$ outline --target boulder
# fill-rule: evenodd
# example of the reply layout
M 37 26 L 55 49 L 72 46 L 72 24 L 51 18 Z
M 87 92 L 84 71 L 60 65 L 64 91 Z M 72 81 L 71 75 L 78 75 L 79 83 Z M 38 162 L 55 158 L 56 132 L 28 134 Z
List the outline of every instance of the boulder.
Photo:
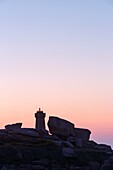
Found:
M 83 140 L 79 138 L 77 138 L 75 139 L 76 147 L 81 148 L 83 147 Z
M 84 170 L 83 167 L 75 166 L 77 167 L 70 167 L 69 170 Z M 66 170 L 67 170 L 67 169 L 66 168 Z
M 48 167 L 49 166 L 49 162 L 48 159 L 43 159 L 39 160 L 36 160 L 32 162 L 32 165 L 39 165 L 44 167 Z
M 31 170 L 32 165 L 30 164 L 23 164 L 19 165 L 20 166 L 16 169 L 21 170 Z M 10 170 L 12 170 L 11 168 Z
M 79 139 L 83 139 L 81 140 L 85 143 L 88 142 L 90 137 L 91 131 L 87 129 L 79 128 L 74 128 L 74 132 L 75 138 Z
M 72 170 L 84 170 L 84 168 L 82 167 L 76 166 L 76 167 L 69 169 Z
M 75 146 L 79 148 L 82 148 L 83 147 L 83 143 L 82 139 L 73 137 L 74 136 L 70 136 L 67 138 L 67 142 L 68 141 L 71 143 Z
M 89 162 L 88 165 L 89 166 L 91 170 L 100 170 L 100 166 L 98 162 Z
M 37 132 L 39 131 L 35 131 L 31 129 L 32 130 L 28 129 L 20 128 L 21 129 L 6 130 L 6 129 L 2 131 L 1 129 L 0 134 L 0 139 L 1 143 L 3 142 L 4 144 L 4 142 L 8 143 L 13 142 L 20 142 L 33 143 L 37 143 L 40 138 L 42 138 L 42 136 Z
M 73 143 L 72 145 L 69 141 L 64 141 L 63 144 L 64 147 L 70 148 L 74 149 Z
M 20 129 L 22 125 L 22 123 L 16 123 L 14 124 L 9 124 L 5 126 L 5 129 L 10 130 L 16 129 Z
M 34 170 L 47 170 L 44 166 L 38 165 L 32 165 L 31 169 Z
M 49 119 L 48 124 L 49 130 L 51 134 L 60 136 L 63 137 L 61 136 L 67 137 L 71 135 L 74 135 L 74 124 L 66 120 L 56 117 L 50 116 Z
M 35 129 L 29 128 L 21 128 L 19 129 L 14 129 L 8 132 L 10 134 L 19 134 L 32 137 L 41 137 L 42 136 L 42 132 L 40 135 L 40 131 Z
M 62 147 L 63 146 L 63 142 L 61 141 L 54 141 L 54 145 L 58 147 Z
M 2 167 L 0 170 L 7 170 L 7 168 L 6 167 Z
M 23 157 L 21 152 L 18 151 L 15 155 L 14 157 L 15 161 L 21 161 Z
M 59 137 L 55 135 L 45 135 L 44 139 L 56 141 L 60 141 Z
M 107 152 L 112 151 L 111 146 L 104 144 L 98 144 L 95 146 L 95 150 L 96 149 L 102 150 Z
M 101 168 L 100 170 L 113 170 L 113 165 L 111 164 L 104 164 Z
M 74 149 L 70 148 L 63 148 L 62 151 L 62 157 L 65 158 L 75 158 L 76 156 Z
M 110 156 L 108 160 L 109 162 L 109 163 L 113 164 L 113 156 Z
M 86 147 L 91 148 L 95 148 L 97 144 L 95 141 L 91 140 L 86 143 Z
M 84 166 L 83 170 L 91 170 L 89 166 Z

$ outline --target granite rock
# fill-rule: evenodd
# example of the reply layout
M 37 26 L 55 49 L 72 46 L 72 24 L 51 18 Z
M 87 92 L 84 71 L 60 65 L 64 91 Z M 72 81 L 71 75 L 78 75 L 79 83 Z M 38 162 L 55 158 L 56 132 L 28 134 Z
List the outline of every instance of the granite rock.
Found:
M 76 156 L 74 149 L 70 148 L 63 148 L 62 151 L 62 157 L 65 158 L 75 158 Z
M 54 135 L 62 136 L 67 137 L 71 135 L 74 135 L 74 124 L 66 120 L 56 117 L 50 116 L 49 118 L 48 125 L 50 133 Z
M 80 139 L 84 142 L 82 143 L 84 143 L 88 142 L 90 137 L 91 131 L 87 129 L 78 128 L 74 128 L 74 132 L 75 138 Z
M 22 123 L 16 123 L 14 124 L 9 124 L 5 126 L 5 129 L 10 130 L 16 129 L 20 129 L 22 125 Z

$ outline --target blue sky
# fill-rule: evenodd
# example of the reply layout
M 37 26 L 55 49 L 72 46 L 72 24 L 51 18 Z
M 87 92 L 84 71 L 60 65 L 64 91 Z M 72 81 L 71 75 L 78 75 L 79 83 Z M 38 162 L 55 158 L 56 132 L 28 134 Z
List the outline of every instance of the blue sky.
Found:
M 20 121 L 24 122 L 24 126 L 33 126 L 33 113 L 36 107 L 43 107 L 44 110 L 48 112 L 48 116 L 53 114 L 73 121 L 79 126 L 86 127 L 92 130 L 94 133 L 91 137 L 98 140 L 99 135 L 99 142 L 106 142 L 106 137 L 108 143 L 112 143 L 111 135 L 113 130 L 112 123 L 113 105 L 112 107 L 113 97 L 113 15 L 113 4 L 112 0 L 78 0 L 8 0 L 1 0 L 0 3 L 0 83 L 0 89 L 1 93 L 0 100 L 0 108 L 2 113 L 0 120 L 1 127 L 3 127 L 5 123 Z M 106 136 L 103 131 L 103 128 L 107 129 Z M 96 134 L 98 128 L 101 131 Z M 26 115 L 28 116 L 28 120 L 26 120 Z

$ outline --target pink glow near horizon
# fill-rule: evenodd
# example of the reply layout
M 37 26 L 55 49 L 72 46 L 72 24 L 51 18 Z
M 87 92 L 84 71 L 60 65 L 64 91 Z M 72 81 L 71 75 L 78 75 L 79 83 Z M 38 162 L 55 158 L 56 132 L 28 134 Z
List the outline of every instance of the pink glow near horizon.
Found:
M 52 115 L 66 119 L 74 123 L 76 127 L 89 128 L 92 132 L 91 139 L 95 139 L 99 142 L 107 142 L 113 145 L 112 143 L 113 139 L 112 135 L 113 129 L 113 46 L 112 48 L 113 40 L 113 3 L 111 2 L 101 0 L 93 2 L 89 0 L 77 1 L 74 0 L 70 1 L 63 0 L 51 1 L 38 1 L 34 0 L 33 3 L 28 0 L 22 1 L 9 0 L 7 1 L 0 2 L 0 19 L 1 23 L 0 28 L 0 96 L 0 128 L 9 123 L 22 122 L 24 127 L 34 127 L 35 122 L 34 113 L 40 107 L 47 113 L 46 122 L 47 122 L 49 116 Z

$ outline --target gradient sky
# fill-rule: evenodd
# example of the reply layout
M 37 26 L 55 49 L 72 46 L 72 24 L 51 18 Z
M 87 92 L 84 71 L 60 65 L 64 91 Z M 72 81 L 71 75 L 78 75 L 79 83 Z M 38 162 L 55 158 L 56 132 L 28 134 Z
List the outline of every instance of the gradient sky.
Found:
M 35 118 L 34 115 L 39 106 L 47 113 L 46 121 L 48 120 L 48 116 L 55 115 L 67 119 L 75 124 L 76 127 L 89 128 L 92 132 L 91 139 L 95 140 L 96 142 L 109 144 L 113 146 L 113 1 L 111 0 L 15 0 L 0 0 L 0 128 L 9 123 L 23 122 L 23 127 L 34 127 Z

